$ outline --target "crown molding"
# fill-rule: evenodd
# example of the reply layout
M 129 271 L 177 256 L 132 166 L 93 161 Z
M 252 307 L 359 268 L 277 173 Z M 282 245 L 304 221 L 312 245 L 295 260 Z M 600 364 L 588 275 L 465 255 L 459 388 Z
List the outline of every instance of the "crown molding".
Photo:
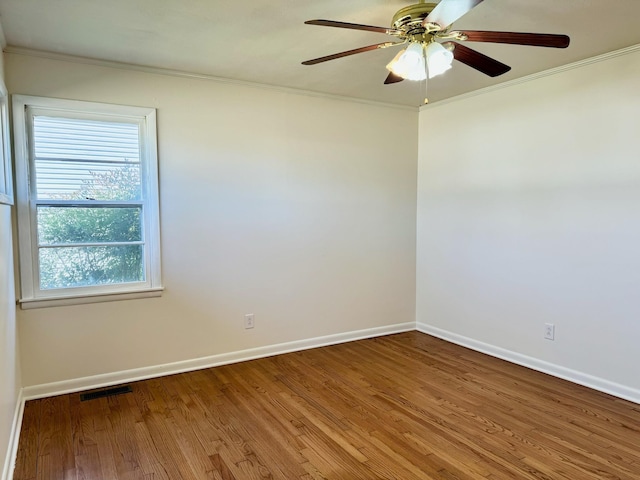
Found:
M 81 64 L 168 76 L 209 81 L 224 84 L 262 89 L 305 96 L 357 103 L 381 107 L 417 112 L 418 108 L 413 106 L 401 105 L 358 98 L 294 88 L 240 80 L 194 72 L 120 62 L 99 59 L 95 58 L 70 55 L 42 50 L 37 50 L 9 45 L 4 48 L 4 52 L 8 54 L 20 55 Z
M 224 84 L 269 90 L 311 97 L 329 99 L 408 111 L 422 111 L 496 91 L 586 66 L 640 51 L 640 44 L 635 45 L 617 50 L 525 76 L 505 82 L 437 101 L 430 104 L 416 107 L 405 105 L 401 105 L 327 93 L 240 80 L 194 72 L 105 60 L 89 57 L 76 56 L 48 51 L 6 45 L 1 25 L 0 26 L 0 43 L 5 53 L 89 65 L 161 75 L 209 81 Z
M 517 85 L 537 80 L 541 78 L 552 76 L 571 70 L 581 68 L 589 65 L 606 61 L 615 58 L 631 54 L 640 51 L 640 44 L 635 45 L 592 57 L 575 62 L 525 76 L 505 82 L 480 89 L 445 99 L 437 101 L 431 104 L 422 106 L 419 109 L 423 111 L 466 99 L 504 89 Z

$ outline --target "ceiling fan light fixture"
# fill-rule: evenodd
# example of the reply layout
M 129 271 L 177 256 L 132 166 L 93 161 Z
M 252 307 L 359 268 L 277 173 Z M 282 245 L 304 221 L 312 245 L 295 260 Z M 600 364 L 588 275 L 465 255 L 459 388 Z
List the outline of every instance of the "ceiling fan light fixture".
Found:
M 418 81 L 426 79 L 424 47 L 422 43 L 413 42 L 406 48 L 400 51 L 386 67 L 390 71 L 396 75 L 405 79 Z
M 465 41 L 558 48 L 568 48 L 571 39 L 566 35 L 537 33 L 472 30 L 457 31 L 452 29 L 452 24 L 484 0 L 413 0 L 419 2 L 402 8 L 394 14 L 390 28 L 338 21 L 320 19 L 308 20 L 305 24 L 333 27 L 381 33 L 395 37 L 397 41 L 380 43 L 332 54 L 302 62 L 303 65 L 312 65 L 352 55 L 384 48 L 408 45 L 396 55 L 386 67 L 390 72 L 384 80 L 384 85 L 395 84 L 404 80 L 425 81 L 425 95 L 427 88 L 426 78 L 433 78 L 450 70 L 454 59 L 490 77 L 497 77 L 510 71 L 511 67 L 464 45 Z
M 427 45 L 426 50 L 427 64 L 429 75 L 429 79 L 442 74 L 448 70 L 451 69 L 454 56 L 452 52 L 448 50 L 439 43 L 435 42 L 432 42 Z

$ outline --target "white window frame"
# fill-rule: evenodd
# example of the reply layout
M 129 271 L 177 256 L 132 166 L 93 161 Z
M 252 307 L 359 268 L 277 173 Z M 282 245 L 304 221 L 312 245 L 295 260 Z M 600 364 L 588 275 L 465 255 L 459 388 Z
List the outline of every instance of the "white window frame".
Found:
M 152 108 L 136 107 L 22 95 L 13 95 L 13 114 L 16 179 L 16 201 L 17 205 L 21 292 L 19 303 L 23 309 L 99 302 L 160 296 L 163 289 L 161 282 L 157 143 L 156 126 L 156 110 Z M 53 115 L 62 115 L 74 118 L 100 119 L 108 121 L 125 121 L 139 124 L 141 179 L 143 194 L 142 206 L 143 230 L 145 245 L 145 281 L 116 284 L 41 290 L 39 276 L 35 178 L 29 173 L 35 171 L 29 143 L 32 129 L 31 114 L 32 110 L 41 115 L 48 111 Z
M 4 82 L 0 78 L 0 203 L 11 205 L 14 203 L 13 194 L 13 185 L 11 163 L 11 147 L 9 117 L 9 96 Z

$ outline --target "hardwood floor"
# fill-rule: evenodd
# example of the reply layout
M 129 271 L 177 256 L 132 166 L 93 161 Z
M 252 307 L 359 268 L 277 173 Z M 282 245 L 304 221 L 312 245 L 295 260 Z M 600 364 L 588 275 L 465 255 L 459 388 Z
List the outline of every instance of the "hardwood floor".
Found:
M 81 402 L 78 393 L 26 402 L 14 480 L 41 479 L 206 479 L 227 480 L 262 479 L 400 479 L 640 479 L 640 406 L 459 347 L 415 331 L 133 383 L 133 393 Z

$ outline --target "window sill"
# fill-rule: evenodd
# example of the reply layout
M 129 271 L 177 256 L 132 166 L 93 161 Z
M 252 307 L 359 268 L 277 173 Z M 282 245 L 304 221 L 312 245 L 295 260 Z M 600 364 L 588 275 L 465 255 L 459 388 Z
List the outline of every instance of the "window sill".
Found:
M 132 291 L 122 292 L 104 293 L 89 295 L 67 296 L 21 299 L 17 301 L 22 310 L 41 308 L 106 302 L 145 298 L 160 297 L 164 289 L 163 287 L 154 288 Z

